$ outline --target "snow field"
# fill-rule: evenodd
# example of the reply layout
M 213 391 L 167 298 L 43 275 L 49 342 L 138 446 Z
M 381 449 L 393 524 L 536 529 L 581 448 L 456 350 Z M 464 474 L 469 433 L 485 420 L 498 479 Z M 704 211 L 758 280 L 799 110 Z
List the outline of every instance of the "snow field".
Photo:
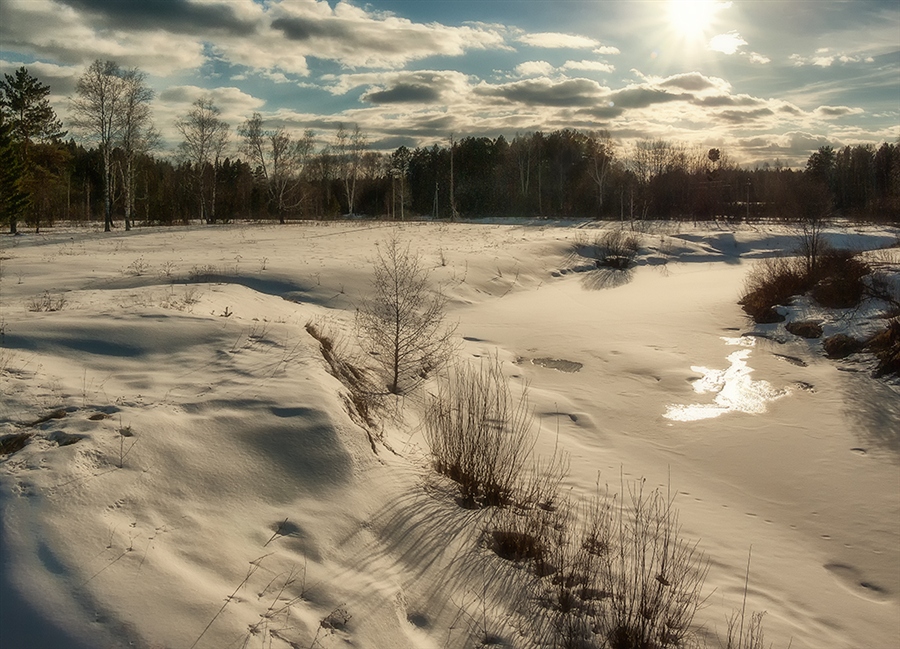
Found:
M 828 361 L 810 341 L 792 337 L 777 325 L 751 326 L 736 302 L 752 261 L 791 246 L 792 233 L 780 227 L 655 226 L 645 234 L 638 266 L 625 272 L 602 271 L 575 251 L 594 235 L 594 225 L 544 223 L 248 225 L 137 230 L 109 235 L 77 228 L 3 239 L 0 435 L 32 431 L 31 443 L 0 461 L 3 568 L 0 630 L 20 646 L 59 646 L 58 633 L 73 647 L 187 647 L 276 646 L 462 647 L 480 632 L 522 644 L 509 600 L 522 575 L 477 542 L 491 513 L 459 509 L 448 484 L 430 471 L 420 421 L 421 395 L 410 395 L 386 418 L 377 454 L 348 411 L 305 323 L 314 320 L 352 345 L 354 307 L 366 293 L 376 246 L 394 232 L 420 254 L 450 298 L 449 319 L 458 323 L 461 360 L 498 355 L 514 388 L 526 381 L 539 432 L 536 455 L 565 450 L 572 465 L 563 487 L 576 496 L 591 494 L 598 481 L 615 491 L 636 478 L 676 493 L 684 537 L 697 539 L 710 560 L 706 604 L 696 620 L 712 638 L 725 632 L 725 616 L 741 603 L 748 554 L 752 548 L 748 609 L 766 611 L 766 639 L 777 647 L 891 647 L 900 642 L 900 400 L 896 383 L 871 380 L 860 360 Z M 858 248 L 876 248 L 897 241 L 896 228 L 835 229 L 830 238 Z M 43 292 L 66 300 L 58 312 L 29 311 Z M 66 416 L 23 427 L 60 408 Z M 834 332 L 849 320 L 828 320 Z

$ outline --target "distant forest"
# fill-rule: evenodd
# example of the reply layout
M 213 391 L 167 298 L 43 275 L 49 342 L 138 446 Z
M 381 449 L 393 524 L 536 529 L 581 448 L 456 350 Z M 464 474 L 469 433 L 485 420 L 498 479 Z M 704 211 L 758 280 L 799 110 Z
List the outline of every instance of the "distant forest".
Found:
M 257 113 L 233 131 L 222 119 L 211 98 L 202 98 L 175 124 L 183 140 L 174 156 L 154 155 L 159 140 L 149 108 L 153 95 L 139 69 L 124 70 L 112 62 L 96 61 L 80 79 L 71 102 L 72 123 L 63 125 L 47 101 L 50 89 L 22 68 L 0 80 L 0 223 L 14 233 L 22 223 L 33 229 L 63 221 L 139 224 L 175 224 L 199 219 L 210 224 L 237 219 L 328 219 L 350 214 L 396 219 L 430 216 L 441 218 L 540 217 L 615 219 L 798 219 L 838 216 L 864 220 L 900 221 L 900 142 L 817 149 L 800 172 L 777 165 L 747 170 L 730 161 L 727 150 L 701 148 L 665 140 L 641 140 L 626 149 L 605 131 L 585 132 L 568 129 L 494 138 L 461 136 L 433 146 L 384 153 L 370 150 L 364 132 L 342 128 L 328 140 L 319 140 L 310 130 L 296 135 L 282 127 L 268 127 Z

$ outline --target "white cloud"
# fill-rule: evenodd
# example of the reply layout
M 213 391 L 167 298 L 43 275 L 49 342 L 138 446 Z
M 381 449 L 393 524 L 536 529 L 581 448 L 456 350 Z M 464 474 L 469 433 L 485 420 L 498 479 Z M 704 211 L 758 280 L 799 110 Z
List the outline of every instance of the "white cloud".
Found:
M 492 27 L 472 24 L 456 27 L 435 23 L 423 24 L 389 14 L 374 14 L 345 2 L 338 2 L 332 9 L 326 0 L 307 0 L 303 2 L 272 2 L 267 12 L 269 29 L 265 35 L 266 41 L 273 40 L 282 49 L 269 52 L 270 61 L 278 60 L 282 68 L 289 71 L 279 59 L 286 52 L 297 52 L 303 55 L 337 61 L 348 67 L 371 67 L 398 68 L 411 61 L 436 55 L 457 56 L 467 51 L 492 48 L 501 49 L 506 48 L 504 35 Z
M 732 31 L 727 33 L 717 35 L 710 39 L 708 46 L 710 50 L 719 52 L 730 55 L 734 54 L 743 46 L 747 44 L 747 41 L 743 39 L 737 31 Z
M 596 61 L 582 60 L 580 61 L 568 61 L 562 65 L 562 69 L 567 70 L 572 70 L 593 71 L 610 73 L 614 71 L 615 67 L 612 65 L 607 63 Z
M 822 67 L 829 67 L 836 63 L 848 64 L 851 63 L 870 63 L 874 62 L 874 58 L 869 55 L 840 52 L 831 53 L 830 48 L 819 48 L 814 55 L 806 57 L 796 53 L 791 55 L 788 59 L 796 66 L 803 66 L 812 65 Z
M 261 73 L 262 76 L 277 84 L 290 83 L 290 79 L 283 73 L 275 70 L 266 70 Z
M 553 73 L 556 69 L 551 64 L 545 61 L 530 61 L 519 64 L 515 69 L 516 75 L 524 77 L 535 76 L 547 76 Z
M 522 34 L 518 39 L 521 42 L 531 46 L 551 49 L 560 49 L 564 48 L 573 49 L 590 49 L 601 48 L 601 44 L 596 40 L 584 36 L 560 33 L 556 32 L 541 32 L 541 33 Z
M 96 58 L 115 60 L 124 67 L 136 66 L 155 76 L 164 77 L 182 71 L 200 69 L 212 56 L 230 64 L 243 66 L 280 84 L 290 81 L 285 75 L 309 75 L 308 56 L 334 61 L 346 67 L 400 68 L 409 62 L 436 55 L 455 56 L 477 49 L 509 49 L 501 29 L 483 25 L 448 26 L 437 23 L 418 23 L 386 13 L 375 13 L 342 1 L 332 7 L 327 0 L 272 0 L 262 5 L 248 0 L 209 0 L 173 3 L 171 9 L 158 3 L 95 3 L 91 14 L 77 10 L 79 4 L 69 0 L 5 0 L 0 35 L 4 49 L 70 64 L 86 65 Z
M 367 88 L 363 98 L 371 103 L 413 103 L 432 104 L 438 100 L 445 103 L 453 103 L 458 101 L 468 93 L 470 86 L 468 76 L 454 71 L 421 70 L 419 71 L 398 71 L 358 73 L 339 75 L 326 75 L 322 78 L 328 84 L 328 90 L 335 95 L 341 95 L 360 87 Z
M 746 53 L 746 56 L 751 63 L 760 64 L 767 64 L 771 62 L 770 58 L 762 54 L 755 52 Z

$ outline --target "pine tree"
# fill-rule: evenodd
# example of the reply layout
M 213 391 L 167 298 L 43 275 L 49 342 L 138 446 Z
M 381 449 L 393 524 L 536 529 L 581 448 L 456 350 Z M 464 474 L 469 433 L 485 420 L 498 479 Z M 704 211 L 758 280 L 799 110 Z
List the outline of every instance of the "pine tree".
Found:
M 11 234 L 16 234 L 16 222 L 24 213 L 28 205 L 28 195 L 20 189 L 23 177 L 23 168 L 18 154 L 18 150 L 12 137 L 12 126 L 5 120 L 5 111 L 0 110 L 0 221 L 4 222 L 9 221 Z
M 5 74 L 4 79 L 0 81 L 0 105 L 6 122 L 11 143 L 19 168 L 16 184 L 18 191 L 26 193 L 26 202 L 15 209 L 7 207 L 7 198 L 3 199 L 5 213 L 9 219 L 10 233 L 17 233 L 17 219 L 26 212 L 29 204 L 33 203 L 27 193 L 27 188 L 33 185 L 29 180 L 33 174 L 32 148 L 37 143 L 56 145 L 66 133 L 62 130 L 62 125 L 48 99 L 50 87 L 41 83 L 29 73 L 23 65 L 13 75 Z M 12 204 L 19 204 L 18 198 L 11 198 Z M 10 171 L 4 170 L 4 183 Z
M 14 140 L 27 146 L 36 141 L 46 142 L 57 141 L 65 136 L 66 132 L 62 130 L 62 125 L 48 99 L 50 87 L 41 83 L 29 73 L 23 65 L 12 75 L 4 74 L 5 79 L 0 81 L 0 104 L 5 110 L 11 129 L 11 135 Z

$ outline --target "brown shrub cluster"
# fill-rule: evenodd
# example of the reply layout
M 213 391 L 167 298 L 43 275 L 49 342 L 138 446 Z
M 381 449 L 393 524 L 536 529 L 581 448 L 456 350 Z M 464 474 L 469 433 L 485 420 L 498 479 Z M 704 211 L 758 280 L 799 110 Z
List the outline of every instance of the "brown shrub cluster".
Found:
M 900 376 L 900 318 L 894 318 L 889 323 L 887 327 L 873 336 L 867 343 L 867 348 L 875 354 L 877 360 L 877 364 L 874 375 L 880 377 L 891 375 Z
M 793 297 L 809 292 L 815 301 L 827 308 L 851 308 L 860 304 L 866 292 L 864 278 L 872 272 L 870 266 L 856 256 L 852 251 L 828 249 L 822 251 L 813 266 L 800 258 L 780 257 L 767 259 L 753 267 L 745 281 L 744 291 L 739 301 L 744 311 L 760 324 L 782 322 L 785 318 L 777 312 L 776 306 L 789 304 Z
M 744 311 L 759 324 L 781 322 L 786 318 L 776 311 L 776 306 L 788 304 L 794 296 L 804 293 L 810 286 L 803 264 L 798 258 L 776 257 L 763 260 L 752 268 L 745 281 L 744 293 L 739 301 Z

